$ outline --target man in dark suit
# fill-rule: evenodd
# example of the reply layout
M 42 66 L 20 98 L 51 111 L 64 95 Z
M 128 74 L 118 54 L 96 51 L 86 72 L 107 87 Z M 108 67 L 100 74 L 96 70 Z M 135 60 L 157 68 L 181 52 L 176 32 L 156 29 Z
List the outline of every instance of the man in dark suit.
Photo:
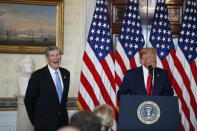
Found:
M 140 51 L 140 61 L 142 65 L 143 66 L 134 69 L 128 70 L 125 75 L 123 79 L 123 81 L 117 95 L 119 99 L 122 94 L 127 95 L 125 94 L 133 95 L 154 95 L 163 96 L 161 95 L 168 96 L 172 96 L 174 93 L 171 87 L 171 84 L 168 75 L 167 71 L 163 69 L 156 67 L 157 63 L 156 58 L 156 50 L 153 48 L 145 48 Z M 150 75 L 151 82 L 148 80 L 149 78 Z M 149 70 L 148 68 L 149 66 Z
M 56 129 L 69 124 L 68 117 L 68 115 L 66 107 L 67 99 L 69 88 L 70 75 L 69 71 L 63 68 L 59 67 L 61 63 L 61 55 L 59 49 L 55 46 L 49 46 L 45 51 L 45 55 L 48 65 L 34 72 L 31 77 L 28 84 L 24 101 L 29 118 L 31 122 L 34 127 L 35 131 L 55 131 Z

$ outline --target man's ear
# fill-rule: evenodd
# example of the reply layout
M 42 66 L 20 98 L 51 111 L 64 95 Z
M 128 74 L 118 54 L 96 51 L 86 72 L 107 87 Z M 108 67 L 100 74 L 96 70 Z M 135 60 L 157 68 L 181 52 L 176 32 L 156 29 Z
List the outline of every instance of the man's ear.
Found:
M 142 59 L 140 59 L 140 62 L 143 66 L 144 64 L 144 60 Z

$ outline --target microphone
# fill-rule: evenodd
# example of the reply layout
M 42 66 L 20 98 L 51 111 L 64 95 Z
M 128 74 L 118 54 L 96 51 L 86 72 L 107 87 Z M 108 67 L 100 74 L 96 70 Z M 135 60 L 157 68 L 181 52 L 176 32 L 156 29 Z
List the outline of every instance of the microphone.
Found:
M 148 70 L 151 75 L 152 77 L 153 75 L 153 68 L 150 64 L 148 67 Z

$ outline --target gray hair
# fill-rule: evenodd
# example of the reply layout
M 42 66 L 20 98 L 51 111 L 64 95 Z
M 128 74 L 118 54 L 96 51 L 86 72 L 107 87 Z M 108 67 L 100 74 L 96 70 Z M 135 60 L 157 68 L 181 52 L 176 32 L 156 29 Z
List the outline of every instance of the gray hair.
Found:
M 60 51 L 58 47 L 54 46 L 48 46 L 45 50 L 45 55 L 48 56 L 49 56 L 49 51 L 57 50 Z

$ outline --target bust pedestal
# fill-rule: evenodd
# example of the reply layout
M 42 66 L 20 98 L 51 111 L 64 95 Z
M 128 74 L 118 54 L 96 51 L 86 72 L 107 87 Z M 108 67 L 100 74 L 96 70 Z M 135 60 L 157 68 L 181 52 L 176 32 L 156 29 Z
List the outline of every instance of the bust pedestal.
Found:
M 17 124 L 16 128 L 17 126 L 17 131 L 34 131 L 34 129 L 28 117 L 24 103 L 24 96 L 17 96 L 18 111 L 17 112 Z

